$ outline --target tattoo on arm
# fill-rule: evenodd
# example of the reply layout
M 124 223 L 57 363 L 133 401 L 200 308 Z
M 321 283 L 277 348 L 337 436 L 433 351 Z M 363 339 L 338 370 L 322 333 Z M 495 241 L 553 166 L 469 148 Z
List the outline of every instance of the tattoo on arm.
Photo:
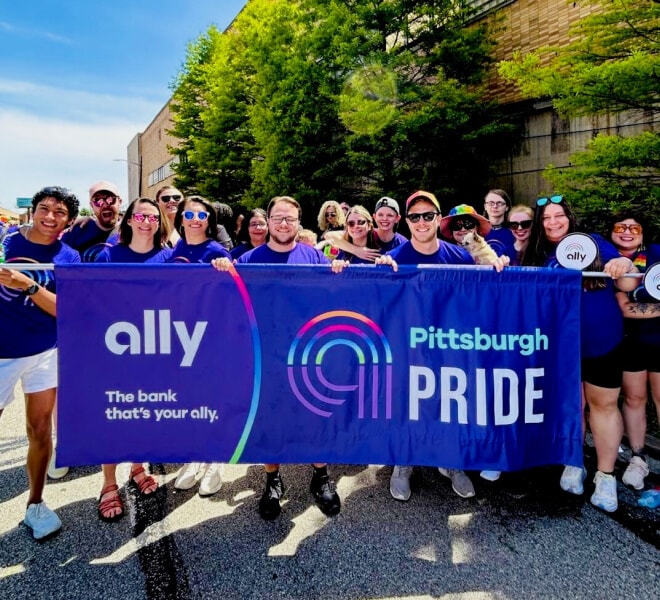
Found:
M 628 307 L 628 313 L 632 315 L 641 315 L 656 316 L 660 316 L 660 304 L 654 303 L 631 303 Z

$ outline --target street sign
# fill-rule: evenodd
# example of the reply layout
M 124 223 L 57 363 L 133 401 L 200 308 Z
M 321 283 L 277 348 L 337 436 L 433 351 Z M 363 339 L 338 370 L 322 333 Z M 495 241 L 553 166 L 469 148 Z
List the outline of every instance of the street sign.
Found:
M 18 208 L 31 208 L 32 204 L 32 198 L 18 197 L 16 199 Z

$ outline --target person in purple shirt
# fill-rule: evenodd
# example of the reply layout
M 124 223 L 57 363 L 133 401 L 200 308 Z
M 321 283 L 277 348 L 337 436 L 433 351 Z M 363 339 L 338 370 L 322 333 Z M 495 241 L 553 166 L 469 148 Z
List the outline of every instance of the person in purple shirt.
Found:
M 0 339 L 0 413 L 14 399 L 14 387 L 20 381 L 25 395 L 28 447 L 26 466 L 29 484 L 29 492 L 24 522 L 35 539 L 44 539 L 57 533 L 62 524 L 56 513 L 47 507 L 42 497 L 52 448 L 52 418 L 56 402 L 57 374 L 56 325 L 56 298 L 53 271 L 21 271 L 0 266 L 0 321 L 4 325 Z M 32 199 L 33 220 L 30 226 L 7 236 L 3 241 L 5 263 L 52 263 L 56 264 L 79 263 L 81 258 L 77 252 L 59 240 L 62 231 L 71 224 L 78 214 L 79 202 L 76 196 L 67 189 L 55 186 L 41 189 Z
M 187 197 L 178 204 L 174 221 L 174 225 L 181 238 L 173 250 L 170 262 L 186 264 L 197 263 L 209 263 L 216 258 L 231 258 L 229 253 L 216 237 L 218 229 L 214 207 L 204 198 L 196 195 Z M 220 463 L 207 463 L 194 462 L 183 465 L 175 481 L 174 488 L 181 490 L 189 490 L 198 482 L 198 475 L 201 471 L 201 477 L 199 481 L 199 495 L 203 497 L 212 495 L 218 492 L 223 485 L 222 474 L 224 466 Z
M 210 263 L 215 258 L 225 257 L 230 259 L 230 254 L 216 238 L 217 226 L 216 213 L 211 204 L 201 196 L 190 196 L 178 204 L 177 210 L 174 221 L 174 226 L 181 238 L 174 248 L 169 262 L 182 263 Z
M 142 197 L 133 201 L 129 206 L 120 224 L 120 239 L 118 244 L 104 249 L 96 258 L 96 263 L 167 263 L 173 251 L 166 246 L 170 232 L 166 217 L 159 203 L 149 197 Z M 119 494 L 116 478 L 116 464 L 102 464 L 103 482 L 98 505 L 98 514 L 100 519 L 107 522 L 113 522 L 123 517 L 125 513 L 123 503 Z M 146 496 L 154 493 L 158 487 L 156 480 L 146 472 L 142 464 L 131 464 L 130 479 L 136 486 L 140 494 Z
M 618 508 L 617 486 L 614 470 L 623 431 L 623 420 L 617 405 L 622 382 L 622 343 L 624 336 L 623 318 L 615 296 L 616 289 L 627 292 L 634 290 L 637 285 L 637 278 L 623 278 L 623 274 L 637 272 L 631 259 L 620 255 L 612 245 L 602 238 L 596 237 L 598 256 L 588 270 L 602 270 L 606 278 L 584 278 L 582 299 L 580 304 L 582 404 L 583 430 L 585 423 L 585 404 L 589 405 L 589 420 L 597 456 L 597 470 L 594 478 L 595 490 L 590 499 L 593 505 L 607 512 L 613 512 Z M 558 245 L 567 235 L 578 231 L 577 218 L 563 195 L 555 195 L 537 199 L 530 240 L 523 256 L 523 266 L 561 268 L 555 253 Z M 583 466 L 566 465 L 559 484 L 567 492 L 580 495 L 584 492 L 583 482 L 587 473 Z
M 79 252 L 83 262 L 94 262 L 96 257 L 106 246 L 115 245 L 119 239 L 116 230 L 119 219 L 121 205 L 122 201 L 118 187 L 111 182 L 102 180 L 93 184 L 89 191 L 90 206 L 94 217 L 84 217 L 70 227 L 62 236 L 62 241 Z
M 327 258 L 317 249 L 295 241 L 301 215 L 301 205 L 291 196 L 278 196 L 269 201 L 267 212 L 269 238 L 268 242 L 240 256 L 236 262 L 237 265 L 252 263 L 261 264 L 265 263 L 278 264 L 329 264 Z M 310 490 L 316 502 L 323 513 L 330 516 L 340 513 L 341 503 L 333 481 L 330 480 L 325 463 L 314 463 Z M 265 464 L 266 486 L 259 503 L 259 513 L 264 520 L 271 520 L 279 516 L 281 509 L 280 501 L 285 489 L 279 470 L 280 464 Z M 220 271 L 228 271 L 232 266 L 232 262 L 225 257 L 213 260 L 212 265 Z M 334 261 L 333 271 L 340 272 L 345 263 L 341 261 Z
M 490 189 L 486 195 L 484 201 L 484 215 L 491 224 L 491 230 L 485 238 L 496 250 L 500 244 L 504 248 L 508 248 L 514 245 L 515 239 L 512 233 L 505 226 L 512 203 L 508 195 L 504 190 L 498 189 Z M 502 255 L 505 251 L 498 251 L 498 255 Z
M 238 245 L 230 251 L 232 259 L 236 260 L 245 253 L 253 249 L 266 243 L 268 232 L 268 228 L 266 212 L 260 208 L 254 208 L 242 220 L 237 239 Z
M 438 239 L 438 233 L 441 222 L 440 204 L 434 194 L 422 190 L 411 195 L 406 202 L 406 218 L 411 234 L 411 240 L 394 249 L 386 255 L 376 259 L 376 264 L 390 265 L 396 270 L 398 264 L 416 265 L 421 264 L 444 264 L 475 265 L 474 260 L 464 248 Z M 409 466 L 395 465 L 390 480 L 390 492 L 393 498 L 403 501 L 408 501 L 411 495 L 410 483 L 413 467 Z M 462 470 L 439 467 L 440 473 L 451 480 L 454 492 L 462 498 L 469 498 L 475 495 L 474 487 L 470 479 Z M 509 262 L 504 257 L 500 257 L 494 266 L 499 272 Z
M 167 246 L 170 231 L 167 219 L 159 205 L 152 198 L 142 197 L 133 201 L 128 207 L 120 224 L 119 241 L 117 245 L 104 248 L 96 257 L 95 262 L 104 263 L 167 263 L 172 254 L 172 249 Z

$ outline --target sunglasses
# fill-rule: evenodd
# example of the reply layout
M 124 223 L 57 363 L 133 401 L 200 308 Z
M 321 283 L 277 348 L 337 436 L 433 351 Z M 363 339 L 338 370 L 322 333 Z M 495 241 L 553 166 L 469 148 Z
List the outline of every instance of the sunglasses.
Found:
M 620 223 L 616 224 L 612 227 L 612 232 L 615 233 L 620 234 L 624 233 L 629 230 L 632 235 L 641 235 L 643 231 L 642 226 L 638 224 L 634 224 L 630 225 Z
M 529 229 L 532 225 L 533 221 L 531 220 L 525 220 L 518 222 L 512 221 L 505 224 L 508 229 L 515 230 L 520 229 L 525 230 Z
M 326 218 L 336 217 L 336 213 L 332 212 L 334 213 L 327 213 L 325 214 Z
M 422 218 L 425 222 L 430 222 L 434 220 L 439 213 L 437 212 L 426 212 L 422 213 L 408 213 L 406 217 L 410 222 L 415 223 L 419 222 Z
M 179 202 L 182 198 L 182 194 L 175 194 L 173 195 L 161 195 L 159 199 L 160 201 L 165 202 L 169 202 L 170 200 Z
M 364 226 L 367 222 L 366 220 L 358 220 L 356 221 L 347 221 L 347 226 L 350 227 Z
M 469 230 L 476 228 L 477 224 L 475 220 L 471 219 L 452 219 L 449 224 L 450 231 L 456 232 L 462 229 Z
M 548 202 L 558 204 L 562 202 L 564 198 L 562 194 L 549 197 L 543 197 L 536 200 L 536 206 L 539 207 L 545 206 Z
M 193 220 L 196 216 L 199 221 L 205 221 L 209 218 L 209 213 L 204 211 L 195 212 L 190 210 L 185 210 L 182 214 L 185 220 Z
M 136 222 L 141 223 L 146 220 L 150 223 L 155 223 L 159 221 L 159 215 L 151 214 L 137 213 L 133 213 L 132 217 Z
M 91 200 L 91 204 L 96 207 L 107 206 L 107 207 L 115 205 L 118 199 L 117 197 L 112 195 L 106 196 L 96 196 Z

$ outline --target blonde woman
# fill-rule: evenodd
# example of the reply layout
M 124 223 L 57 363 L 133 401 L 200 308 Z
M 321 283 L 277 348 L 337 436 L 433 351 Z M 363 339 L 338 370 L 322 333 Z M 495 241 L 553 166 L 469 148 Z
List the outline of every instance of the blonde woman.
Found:
M 532 208 L 526 205 L 516 205 L 509 211 L 507 221 L 505 225 L 512 233 L 514 237 L 514 243 L 515 257 L 510 264 L 513 266 L 520 265 L 525 251 L 529 242 L 534 216 L 534 212 Z
M 346 216 L 346 228 L 343 239 L 357 248 L 378 250 L 379 246 L 377 238 L 375 234 L 373 219 L 371 215 L 367 209 L 360 205 L 352 206 Z M 364 259 L 356 254 L 342 250 L 337 258 L 341 260 L 346 260 L 353 264 L 372 264 L 375 259 Z
M 327 231 L 341 231 L 344 229 L 346 220 L 345 215 L 338 202 L 334 201 L 325 201 L 322 205 L 317 218 L 320 234 L 319 238 L 324 239 Z

